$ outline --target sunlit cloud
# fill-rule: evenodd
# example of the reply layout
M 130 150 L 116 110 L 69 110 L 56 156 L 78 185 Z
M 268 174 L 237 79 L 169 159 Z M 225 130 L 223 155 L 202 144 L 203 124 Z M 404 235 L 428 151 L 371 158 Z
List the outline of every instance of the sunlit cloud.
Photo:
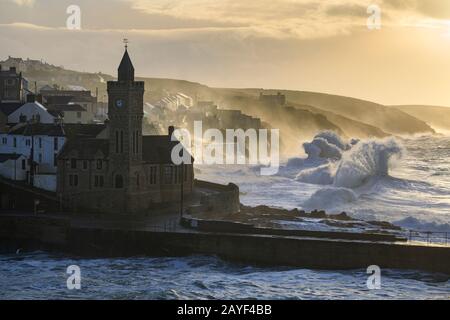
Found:
M 34 0 L 8 0 L 11 1 L 20 6 L 26 6 L 30 7 L 34 6 L 34 5 L 36 1 Z

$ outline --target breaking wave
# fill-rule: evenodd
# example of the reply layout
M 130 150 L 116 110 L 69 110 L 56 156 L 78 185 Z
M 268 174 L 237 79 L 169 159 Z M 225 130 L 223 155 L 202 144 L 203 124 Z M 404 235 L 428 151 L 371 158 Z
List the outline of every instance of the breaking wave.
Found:
M 335 208 L 342 204 L 356 201 L 363 186 L 370 189 L 370 182 L 389 176 L 389 169 L 395 164 L 396 160 L 401 159 L 404 153 L 402 145 L 394 138 L 364 140 L 362 141 L 354 139 L 347 143 L 335 133 L 326 131 L 316 135 L 312 141 L 302 144 L 308 158 L 304 159 L 295 158 L 289 161 L 287 167 L 297 169 L 295 180 L 303 183 L 327 186 L 326 188 L 317 191 L 303 204 L 303 208 L 320 209 Z
M 350 144 L 344 143 L 336 134 L 327 132 L 316 136 L 311 143 L 305 143 L 304 148 L 309 160 L 322 160 L 322 162 L 317 161 L 318 165 L 301 170 L 296 176 L 296 180 L 305 183 L 323 185 L 332 185 L 335 187 L 341 187 L 354 189 L 362 186 L 368 182 L 371 178 L 376 177 L 388 176 L 390 166 L 403 155 L 403 148 L 399 142 L 393 138 L 383 139 L 377 139 L 365 141 L 354 141 Z M 291 159 L 290 163 L 301 163 Z
M 304 208 L 309 210 L 322 209 L 326 209 L 335 208 L 341 205 L 356 201 L 358 197 L 356 193 L 352 190 L 345 188 L 341 188 L 327 187 L 317 191 L 303 205 Z

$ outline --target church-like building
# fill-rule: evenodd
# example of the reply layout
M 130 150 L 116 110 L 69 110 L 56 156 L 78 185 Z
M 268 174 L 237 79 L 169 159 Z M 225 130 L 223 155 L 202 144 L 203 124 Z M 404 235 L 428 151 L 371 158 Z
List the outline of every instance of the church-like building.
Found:
M 171 156 L 172 150 L 180 142 L 171 140 L 173 128 L 169 128 L 168 136 L 143 136 L 142 131 L 144 88 L 144 82 L 135 81 L 135 71 L 127 50 L 126 49 L 118 70 L 118 81 L 108 81 L 108 120 L 106 129 L 94 138 L 79 137 L 68 142 L 58 156 L 57 192 L 62 202 L 71 210 L 119 213 L 131 213 L 148 212 L 165 204 L 180 202 L 182 185 L 186 196 L 192 193 L 194 178 L 193 163 L 182 166 L 173 164 Z

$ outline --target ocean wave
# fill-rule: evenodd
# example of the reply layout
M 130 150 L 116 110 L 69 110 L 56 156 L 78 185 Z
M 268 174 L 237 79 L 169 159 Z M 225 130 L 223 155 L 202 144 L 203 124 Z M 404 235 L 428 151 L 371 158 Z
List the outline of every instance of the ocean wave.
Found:
M 428 232 L 426 231 L 435 232 L 450 232 L 450 223 L 439 223 L 435 221 L 424 221 L 410 216 L 394 222 L 395 225 L 411 230 Z
M 319 190 L 314 193 L 308 200 L 304 202 L 303 207 L 308 210 L 324 209 L 335 208 L 342 205 L 356 201 L 358 197 L 356 193 L 352 190 L 345 188 L 340 188 L 328 187 Z

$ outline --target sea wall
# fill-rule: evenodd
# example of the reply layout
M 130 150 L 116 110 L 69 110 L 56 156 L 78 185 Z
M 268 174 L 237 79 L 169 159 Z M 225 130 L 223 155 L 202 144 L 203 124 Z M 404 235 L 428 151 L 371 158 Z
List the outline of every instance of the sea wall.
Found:
M 167 256 L 180 256 L 196 254 L 216 255 L 228 260 L 244 263 L 263 265 L 289 266 L 305 268 L 340 270 L 366 268 L 371 265 L 377 265 L 382 268 L 413 269 L 450 274 L 450 247 L 445 247 L 369 241 L 356 241 L 306 238 L 266 235 L 236 234 L 208 232 L 197 232 L 184 229 L 177 232 L 171 232 L 135 230 L 70 227 L 65 219 L 9 217 L 0 217 L 0 248 L 12 250 L 20 248 L 24 250 L 51 249 L 89 257 L 124 257 L 140 255 Z
M 204 212 L 213 212 L 216 214 L 227 214 L 239 212 L 240 210 L 239 188 L 236 184 L 231 183 L 227 185 L 223 185 L 199 180 L 194 180 L 194 188 L 205 189 L 210 191 L 202 195 L 200 201 L 200 207 L 199 211 Z

